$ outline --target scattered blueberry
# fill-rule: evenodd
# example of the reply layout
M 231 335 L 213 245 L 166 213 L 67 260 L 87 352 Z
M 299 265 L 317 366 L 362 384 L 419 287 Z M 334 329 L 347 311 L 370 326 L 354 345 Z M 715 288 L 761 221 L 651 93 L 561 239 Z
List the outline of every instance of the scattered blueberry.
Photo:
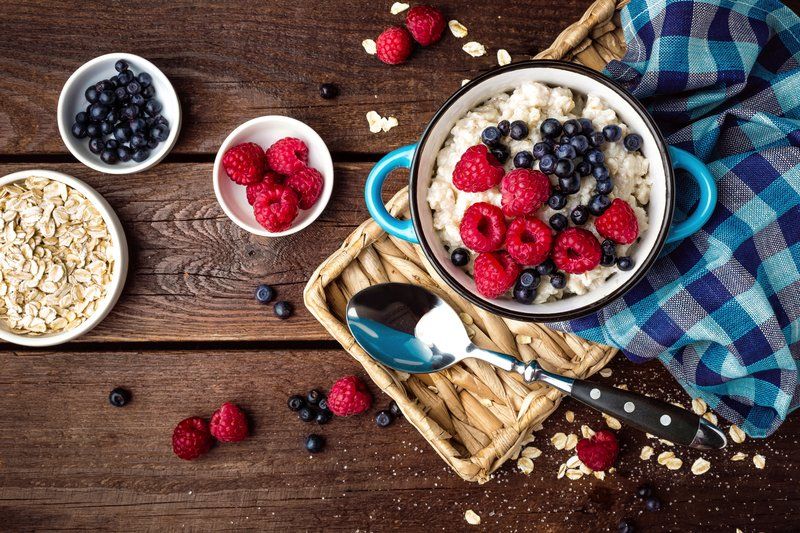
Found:
M 608 170 L 606 166 L 602 164 L 594 166 L 592 170 L 592 174 L 596 180 L 600 181 L 609 179 L 609 175 Z
M 579 122 L 573 119 L 569 119 L 563 123 L 563 130 L 565 134 L 569 136 L 573 136 L 582 133 L 582 128 Z
M 538 142 L 534 144 L 532 153 L 533 157 L 537 159 L 541 159 L 544 155 L 552 152 L 552 148 L 549 143 L 543 142 Z
M 507 146 L 501 143 L 500 143 L 490 149 L 491 152 L 497 159 L 503 165 L 507 160 L 509 156 L 509 150 Z
M 153 85 L 149 85 L 151 86 L 146 86 L 142 91 L 142 96 L 148 99 L 150 99 L 154 97 L 156 93 L 155 88 Z
M 578 156 L 575 147 L 570 144 L 561 144 L 556 147 L 555 152 L 556 157 L 560 159 L 574 159 Z
M 575 225 L 583 225 L 588 221 L 589 213 L 588 209 L 582 205 L 578 205 L 571 211 L 570 218 Z
M 129 64 L 124 60 L 121 59 L 115 62 L 115 70 L 118 72 L 122 72 L 129 69 Z
M 101 159 L 104 163 L 109 164 L 116 164 L 117 160 L 116 152 L 114 150 L 110 150 L 106 149 L 101 154 Z
M 606 196 L 601 194 L 597 194 L 592 197 L 588 205 L 588 209 L 591 214 L 595 216 L 599 216 L 603 214 L 608 207 L 609 207 L 611 203 L 610 199 Z
M 125 88 L 123 87 L 117 87 L 114 91 L 115 97 L 115 101 L 123 102 L 127 100 L 129 96 Z
M 635 133 L 631 133 L 625 137 L 623 141 L 623 145 L 625 149 L 632 152 L 640 149 L 642 145 L 643 141 L 642 137 Z
M 612 142 L 616 142 L 621 138 L 622 132 L 621 128 L 617 125 L 606 125 L 602 131 L 603 135 L 607 141 Z
M 321 410 L 329 410 L 328 407 L 328 403 L 327 399 L 328 398 L 323 395 L 319 400 L 317 404 L 317 407 Z
M 549 138 L 554 138 L 560 135 L 562 131 L 562 125 L 557 119 L 553 118 L 548 118 L 541 123 L 540 130 L 543 136 Z
M 597 148 L 601 147 L 605 142 L 605 138 L 602 132 L 595 131 L 590 133 L 587 137 L 590 145 Z
M 636 489 L 636 493 L 638 497 L 643 498 L 649 498 L 653 493 L 652 487 L 646 484 L 643 484 Z
M 626 520 L 623 520 L 619 522 L 617 530 L 618 530 L 618 533 L 634 533 L 635 531 L 634 525 L 630 522 Z
M 517 153 L 514 158 L 514 164 L 516 168 L 531 168 L 533 163 L 533 155 L 528 151 L 523 150 Z
M 319 92 L 320 96 L 324 99 L 333 99 L 337 97 L 339 93 L 339 87 L 332 83 L 322 83 L 319 88 Z
M 581 160 L 576 166 L 576 170 L 581 177 L 588 176 L 592 171 L 592 167 L 590 163 L 585 160 Z
M 596 166 L 604 163 L 605 160 L 603 152 L 597 149 L 593 149 L 586 154 L 586 159 L 594 166 Z
M 318 424 L 322 425 L 326 424 L 332 420 L 333 416 L 332 412 L 326 409 L 327 410 L 322 410 L 318 411 L 316 415 L 315 420 Z
M 109 401 L 113 406 L 118 407 L 122 407 L 128 403 L 131 399 L 131 395 L 129 391 L 123 388 L 118 387 L 112 390 L 109 395 Z
M 290 410 L 296 412 L 305 406 L 305 403 L 303 399 L 300 395 L 293 395 L 289 397 L 287 404 Z
M 543 262 L 536 266 L 535 269 L 541 276 L 550 274 L 555 268 L 555 266 L 552 259 L 548 258 Z
M 323 436 L 315 434 L 312 434 L 307 437 L 305 442 L 305 446 L 308 451 L 312 453 L 316 453 L 321 452 L 324 448 L 325 444 L 325 440 Z
M 652 512 L 656 512 L 660 510 L 662 506 L 661 500 L 653 495 L 646 500 L 645 505 L 646 509 Z
M 559 231 L 566 229 L 568 222 L 566 216 L 560 213 L 556 213 L 550 217 L 549 222 L 550 225 L 554 230 Z
M 540 158 L 539 165 L 539 169 L 543 172 L 549 174 L 553 174 L 557 165 L 557 158 L 553 155 L 548 153 L 544 155 Z
M 131 104 L 135 105 L 140 108 L 146 104 L 147 102 L 145 98 L 141 93 L 136 93 L 138 94 L 134 94 L 130 95 L 129 100 Z
M 291 304 L 286 301 L 278 301 L 274 306 L 274 313 L 278 318 L 283 319 L 288 319 L 292 314 L 293 309 Z
M 634 265 L 633 259 L 627 256 L 617 258 L 617 265 L 620 270 L 624 271 L 628 271 L 632 269 Z
M 537 271 L 533 269 L 524 269 L 520 275 L 518 280 L 518 284 L 525 287 L 537 287 L 540 280 L 539 275 Z
M 615 263 L 616 259 L 614 255 L 603 253 L 601 256 L 600 264 L 603 266 L 613 266 Z
M 310 408 L 306 406 L 302 406 L 298 411 L 298 418 L 305 422 L 309 422 L 315 419 L 316 415 L 314 411 Z
M 114 85 L 108 80 L 101 80 L 95 84 L 95 88 L 97 91 L 99 93 L 105 90 L 113 89 Z
M 563 289 L 566 284 L 566 275 L 562 272 L 555 272 L 550 275 L 550 280 L 551 286 L 557 289 Z
M 581 127 L 581 131 L 583 134 L 588 136 L 594 129 L 592 122 L 587 118 L 579 118 L 578 121 Z
M 138 107 L 133 104 L 129 104 L 122 108 L 121 112 L 122 112 L 123 117 L 129 120 L 132 120 L 138 117 L 140 112 Z
M 609 239 L 605 239 L 601 244 L 602 253 L 614 255 L 616 251 L 616 244 L 613 240 Z
M 147 126 L 146 121 L 142 118 L 137 118 L 130 121 L 129 126 L 132 132 L 135 133 L 144 132 Z
M 151 150 L 156 148 L 158 144 L 159 144 L 157 140 L 156 140 L 151 137 L 147 142 L 147 148 Z
M 402 416 L 402 412 L 397 403 L 393 400 L 392 400 L 389 405 L 389 410 L 392 415 L 396 418 L 398 418 Z
M 597 193 L 605 195 L 610 194 L 613 189 L 613 183 L 610 179 L 603 180 L 597 181 L 596 185 L 596 189 Z
M 510 137 L 515 140 L 522 140 L 527 137 L 529 132 L 528 125 L 524 121 L 518 120 L 511 123 L 509 133 Z
M 581 134 L 573 137 L 570 141 L 570 145 L 574 147 L 575 151 L 579 154 L 583 154 L 589 147 L 589 142 L 586 136 Z
M 313 405 L 317 405 L 322 398 L 324 397 L 320 391 L 315 389 L 312 389 L 307 393 L 306 400 L 308 404 Z
M 470 256 L 469 252 L 463 248 L 456 248 L 451 254 L 451 261 L 454 265 L 459 267 L 464 266 L 469 263 Z
M 484 144 L 490 147 L 497 145 L 501 141 L 502 135 L 498 127 L 493 126 L 489 126 L 482 131 L 481 135 L 481 139 Z
M 503 120 L 498 123 L 497 127 L 500 131 L 503 137 L 504 136 L 508 136 L 510 132 L 510 122 L 507 120 Z
M 567 135 L 563 135 L 558 139 L 558 143 L 561 144 L 569 144 L 571 140 L 571 137 Z
M 567 200 L 566 195 L 559 192 L 556 192 L 549 197 L 548 201 L 548 205 L 552 210 L 558 210 L 562 209 L 566 206 Z
M 87 135 L 86 125 L 75 122 L 71 128 L 71 132 L 73 136 L 79 139 L 85 138 Z
M 555 167 L 555 174 L 560 178 L 564 178 L 572 175 L 574 171 L 574 163 L 570 159 L 566 159 L 562 158 L 557 160 Z M 540 165 L 541 168 L 541 162 Z
M 559 177 L 559 187 L 563 193 L 568 195 L 577 193 L 580 191 L 581 183 L 581 179 L 575 172 L 565 177 Z
M 375 417 L 375 421 L 377 426 L 383 428 L 387 427 L 391 425 L 394 419 L 390 411 L 388 410 L 381 410 L 376 413 Z

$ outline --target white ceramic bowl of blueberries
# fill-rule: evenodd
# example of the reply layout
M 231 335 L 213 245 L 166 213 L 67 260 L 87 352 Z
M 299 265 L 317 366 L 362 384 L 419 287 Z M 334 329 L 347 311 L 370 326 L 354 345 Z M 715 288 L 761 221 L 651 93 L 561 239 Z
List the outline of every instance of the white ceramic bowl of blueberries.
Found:
M 168 154 L 176 142 L 181 124 L 180 104 L 174 89 L 167 77 L 151 62 L 134 54 L 114 53 L 98 57 L 86 63 L 73 73 L 64 85 L 58 101 L 58 124 L 61 137 L 72 154 L 84 164 L 98 171 L 111 174 L 127 174 L 142 171 L 155 165 Z

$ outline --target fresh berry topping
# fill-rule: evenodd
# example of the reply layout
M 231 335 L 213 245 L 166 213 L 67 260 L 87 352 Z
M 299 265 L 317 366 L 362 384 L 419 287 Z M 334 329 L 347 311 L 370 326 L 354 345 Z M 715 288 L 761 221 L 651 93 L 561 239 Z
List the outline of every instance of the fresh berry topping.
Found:
M 505 144 L 500 143 L 490 148 L 491 154 L 495 156 L 499 163 L 503 164 L 507 161 L 510 154 L 509 148 Z
M 109 401 L 113 406 L 118 407 L 122 407 L 128 403 L 131 399 L 131 395 L 129 391 L 123 388 L 118 387 L 112 390 L 109 395 Z
M 514 287 L 513 295 L 515 300 L 524 304 L 532 304 L 536 295 L 536 289 L 540 282 L 540 275 L 533 269 L 527 269 L 522 272 Z
M 507 229 L 504 215 L 500 208 L 486 202 L 478 202 L 470 206 L 465 212 L 460 225 L 460 233 L 462 240 L 467 247 L 477 252 L 488 252 L 497 250 L 503 245 Z
M 311 434 L 306 438 L 305 445 L 306 449 L 311 453 L 319 453 L 324 449 L 325 445 L 325 439 L 323 436 L 316 434 Z
M 173 432 L 172 441 L 173 452 L 180 458 L 186 460 L 193 460 L 208 452 L 211 447 L 213 440 L 206 421 L 198 417 L 191 417 L 183 420 L 176 426 Z
M 595 226 L 599 234 L 612 240 L 620 244 L 632 244 L 636 239 L 639 231 L 638 222 L 633 209 L 623 200 L 616 198 L 611 203 L 604 213 L 595 220 Z
M 313 389 L 307 393 L 306 400 L 308 404 L 313 405 L 318 405 L 320 401 L 324 396 L 319 390 Z
M 567 273 L 578 274 L 591 270 L 599 264 L 602 253 L 600 244 L 592 233 L 585 229 L 572 227 L 564 230 L 556 236 L 552 257 L 556 266 Z
M 559 210 L 563 209 L 566 205 L 567 201 L 566 195 L 557 191 L 556 193 L 552 194 L 548 200 L 548 204 L 551 209 L 555 210 Z
M 548 118 L 541 123 L 540 128 L 541 133 L 544 137 L 553 139 L 557 137 L 561 134 L 562 130 L 562 125 L 557 119 L 553 118 Z
M 570 139 L 570 144 L 575 150 L 579 154 L 584 154 L 589 147 L 589 141 L 585 135 L 578 135 Z
M 249 435 L 248 423 L 245 415 L 237 405 L 226 401 L 218 410 L 213 413 L 210 424 L 210 432 L 216 439 L 222 442 L 238 442 L 243 440 Z
M 529 131 L 527 123 L 521 120 L 515 120 L 510 125 L 510 130 L 509 134 L 512 139 L 517 140 L 521 140 L 528 136 Z
M 330 410 L 325 409 L 318 411 L 316 415 L 315 420 L 317 424 L 322 425 L 326 424 L 332 420 L 333 416 Z
M 534 159 L 532 153 L 526 150 L 524 150 L 517 153 L 514 157 L 513 161 L 516 168 L 522 168 L 531 169 Z
M 599 181 L 604 181 L 609 180 L 609 172 L 607 168 L 603 163 L 599 165 L 593 166 L 592 170 L 592 174 L 595 179 Z
M 270 171 L 266 171 L 262 180 L 256 183 L 248 184 L 246 187 L 246 194 L 247 200 L 250 205 L 253 205 L 258 196 L 275 184 L 281 184 L 283 180 L 283 177 L 274 172 Z
M 501 191 L 502 197 L 501 201 L 503 212 L 508 217 L 524 216 L 532 213 L 548 200 L 551 190 L 550 182 L 546 175 L 540 171 L 521 168 L 517 168 L 504 176 L 501 182 Z
M 387 64 L 400 64 L 407 60 L 412 51 L 412 41 L 411 36 L 407 30 L 398 26 L 392 26 L 383 31 L 376 41 L 377 53 L 378 58 L 383 62 Z
M 552 228 L 556 231 L 561 231 L 568 227 L 568 220 L 564 214 L 558 213 L 554 213 L 549 219 L 549 223 Z
M 397 403 L 393 400 L 392 400 L 389 405 L 389 410 L 392 415 L 396 418 L 398 418 L 402 416 L 402 412 Z
M 498 127 L 493 126 L 489 126 L 482 131 L 481 138 L 482 142 L 486 145 L 491 147 L 496 145 L 501 141 L 502 135 Z
M 552 147 L 546 142 L 538 142 L 534 144 L 533 149 L 532 155 L 537 159 L 541 159 L 544 155 L 552 152 Z
M 358 377 L 350 375 L 342 378 L 335 382 L 328 394 L 328 407 L 336 416 L 345 416 L 356 415 L 364 412 L 369 409 L 372 403 L 372 397 L 369 391 L 363 382 Z
M 605 163 L 605 158 L 604 154 L 601 150 L 597 149 L 593 149 L 586 154 L 586 160 L 591 164 L 595 166 Z
M 623 143 L 625 149 L 632 152 L 640 149 L 642 145 L 643 141 L 642 137 L 639 134 L 631 133 L 624 138 Z
M 310 422 L 316 418 L 316 412 L 307 406 L 302 406 L 298 411 L 298 418 L 302 421 L 306 422 Z
M 576 172 L 582 177 L 590 175 L 592 171 L 592 166 L 587 160 L 581 160 L 576 166 Z
M 556 147 L 555 152 L 554 152 L 557 158 L 562 159 L 567 159 L 571 160 L 577 158 L 577 152 L 575 148 L 572 144 L 561 144 Z
M 375 417 L 375 421 L 377 426 L 383 428 L 390 426 L 394 420 L 394 418 L 391 413 L 387 410 L 381 410 L 376 413 Z
M 562 272 L 555 272 L 550 275 L 550 282 L 552 287 L 556 289 L 563 289 L 566 284 L 566 275 Z
M 451 254 L 451 261 L 454 266 L 464 266 L 468 264 L 470 257 L 468 250 L 461 248 L 456 248 Z
M 290 410 L 296 412 L 300 410 L 301 408 L 305 406 L 305 402 L 300 395 L 293 395 L 288 398 L 287 404 Z
M 628 520 L 622 520 L 618 523 L 617 532 L 620 533 L 634 533 L 635 529 L 634 525 Z
M 339 87 L 332 83 L 324 83 L 320 85 L 319 90 L 320 96 L 324 99 L 332 99 L 337 97 L 339 93 Z
M 542 221 L 537 218 L 528 216 L 515 219 L 510 225 L 507 232 L 506 245 L 507 251 L 516 262 L 522 265 L 537 265 L 543 262 L 549 255 L 553 240 L 551 229 Z
M 619 269 L 623 271 L 628 271 L 632 269 L 634 265 L 633 261 L 630 257 L 624 256 L 626 257 L 620 257 L 616 259 L 616 263 Z
M 601 180 L 596 182 L 596 193 L 603 195 L 607 195 L 611 193 L 613 189 L 613 182 L 609 179 Z
M 600 430 L 590 438 L 584 438 L 579 441 L 576 448 L 578 457 L 583 464 L 594 471 L 605 471 L 614 465 L 619 449 L 619 447 L 616 436 L 609 430 Z
M 474 268 L 474 278 L 478 292 L 488 298 L 496 298 L 500 296 L 511 288 L 519 275 L 520 267 L 506 251 L 501 252 L 483 253 L 476 258 Z
M 606 125 L 602 130 L 603 135 L 607 141 L 612 142 L 618 141 L 621 138 L 622 132 L 621 128 L 617 125 Z
M 582 128 L 580 124 L 577 120 L 573 119 L 568 119 L 563 124 L 563 130 L 564 134 L 570 137 L 582 133 Z
M 290 318 L 293 312 L 293 308 L 292 304 L 286 301 L 279 301 L 274 305 L 273 310 L 275 316 L 282 320 Z
M 302 140 L 290 137 L 286 137 L 276 142 L 266 150 L 266 158 L 270 169 L 282 175 L 288 176 L 298 171 L 307 166 L 309 151 L 307 146 Z
M 555 166 L 554 172 L 559 178 L 563 178 L 572 177 L 575 169 L 574 162 L 570 159 L 560 158 L 562 159 L 557 159 Z
M 256 220 L 265 228 L 269 231 L 274 232 L 282 231 L 290 227 L 298 212 L 298 199 L 296 193 L 291 189 L 285 186 L 276 184 L 261 193 L 256 199 L 253 205 Z
M 438 10 L 430 6 L 424 5 L 419 5 L 411 8 L 408 12 L 406 19 L 406 26 L 413 37 L 421 46 L 425 47 L 439 41 L 441 37 L 446 24 L 442 13 Z
M 276 292 L 270 285 L 266 284 L 262 284 L 257 286 L 255 292 L 255 298 L 259 303 L 264 304 L 271 302 L 275 298 Z
M 498 124 L 497 126 L 503 136 L 508 136 L 510 132 L 510 122 L 507 120 L 501 120 Z
M 589 216 L 589 212 L 586 207 L 582 205 L 579 205 L 574 208 L 570 214 L 570 218 L 575 225 L 584 225 L 588 220 Z
M 536 272 L 541 276 L 547 275 L 555 270 L 555 266 L 552 260 L 549 258 L 544 261 L 535 267 Z
M 246 185 L 259 182 L 262 178 L 266 169 L 266 163 L 264 152 L 260 146 L 254 143 L 244 143 L 235 146 L 226 151 L 222 160 L 222 164 L 230 179 L 241 185 Z
M 299 205 L 300 209 L 310 209 L 316 202 L 322 192 L 323 186 L 323 178 L 320 172 L 313 168 L 308 167 L 304 167 L 287 178 L 285 184 L 296 192 L 299 198 Z
M 491 154 L 486 146 L 481 144 L 468 148 L 455 166 L 453 174 L 453 184 L 459 190 L 467 192 L 483 192 L 497 185 L 502 180 L 504 173 L 502 166 L 495 156 Z
M 546 174 L 550 174 L 554 173 L 557 165 L 557 159 L 554 155 L 550 153 L 546 153 L 540 158 L 539 165 L 539 169 Z
M 587 207 L 590 213 L 595 216 L 601 216 L 610 205 L 611 201 L 608 197 L 604 195 L 599 194 L 593 196 L 590 201 Z

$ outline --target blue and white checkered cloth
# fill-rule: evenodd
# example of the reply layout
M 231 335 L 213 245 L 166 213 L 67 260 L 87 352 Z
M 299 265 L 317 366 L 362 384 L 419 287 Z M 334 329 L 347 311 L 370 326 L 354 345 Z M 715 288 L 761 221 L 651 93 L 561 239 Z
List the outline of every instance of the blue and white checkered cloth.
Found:
M 763 437 L 773 432 L 800 401 L 797 384 L 800 331 L 800 18 L 776 0 L 633 0 L 621 13 L 628 49 L 625 57 L 608 65 L 606 74 L 619 81 L 647 105 L 669 143 L 692 152 L 707 163 L 719 186 L 719 203 L 709 222 L 695 235 L 667 249 L 645 279 L 624 296 L 593 315 L 560 326 L 587 339 L 619 347 L 635 363 L 658 357 L 692 397 L 702 397 L 717 413 L 741 426 L 750 436 Z M 685 193 L 692 186 L 679 184 L 678 212 L 688 212 L 697 196 Z

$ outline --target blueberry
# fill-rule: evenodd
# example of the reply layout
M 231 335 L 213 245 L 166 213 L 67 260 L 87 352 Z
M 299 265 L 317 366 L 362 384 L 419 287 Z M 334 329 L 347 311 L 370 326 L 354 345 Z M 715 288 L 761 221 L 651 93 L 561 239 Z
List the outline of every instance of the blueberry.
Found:
M 115 62 L 115 70 L 118 72 L 122 72 L 128 69 L 129 68 L 129 64 L 125 60 L 121 59 Z
M 550 282 L 553 287 L 557 289 L 563 289 L 566 284 L 566 275 L 562 272 L 555 272 L 550 275 Z
M 591 214 L 595 216 L 599 216 L 603 214 L 610 205 L 611 203 L 610 199 L 606 196 L 601 194 L 597 194 L 592 197 L 588 205 L 588 209 Z
M 266 304 L 270 302 L 275 298 L 276 292 L 270 285 L 266 284 L 261 284 L 256 287 L 254 295 L 257 302 L 262 304 Z
M 459 267 L 467 265 L 470 259 L 470 255 L 468 251 L 464 248 L 456 248 L 451 254 L 451 261 L 454 265 Z
M 503 144 L 498 144 L 490 149 L 491 152 L 500 163 L 503 164 L 506 162 L 509 156 L 509 150 L 507 146 Z
M 98 100 L 99 103 L 105 105 L 109 105 L 113 104 L 116 100 L 116 96 L 114 91 L 111 90 L 107 90 L 100 93 Z
M 595 131 L 590 133 L 587 137 L 590 145 L 594 147 L 599 147 L 603 145 L 605 141 L 605 138 L 602 132 Z
M 134 134 L 130 140 L 130 147 L 136 150 L 147 147 L 147 141 L 146 137 L 140 134 Z
M 560 213 L 556 213 L 550 217 L 549 221 L 550 225 L 554 230 L 559 231 L 566 229 L 568 222 L 566 216 Z
M 582 205 L 578 205 L 571 211 L 570 218 L 575 225 L 583 225 L 588 221 L 589 213 L 588 209 Z
M 89 115 L 92 121 L 97 122 L 103 121 L 109 112 L 109 108 L 106 106 L 99 103 L 96 103 L 91 106 Z
M 497 127 L 503 136 L 508 136 L 510 132 L 510 122 L 507 120 L 503 120 L 498 123 Z
M 500 131 L 497 127 L 493 126 L 489 126 L 482 131 L 481 135 L 481 139 L 484 144 L 488 146 L 492 147 L 496 145 L 501 141 L 502 135 Z
M 121 102 L 126 101 L 129 97 L 128 93 L 124 87 L 118 87 L 114 90 L 115 100 L 117 102 Z
M 313 390 L 308 391 L 306 398 L 307 403 L 311 405 L 317 405 L 324 396 L 320 391 L 316 389 L 311 389 Z
M 289 397 L 287 404 L 290 410 L 296 412 L 300 410 L 300 409 L 306 405 L 303 399 L 300 395 L 293 395 Z
M 136 94 L 130 95 L 129 99 L 132 104 L 135 105 L 140 108 L 146 105 L 147 101 L 144 96 L 140 93 Z
M 141 94 L 147 99 L 150 99 L 154 97 L 156 93 L 155 87 L 151 85 L 151 86 L 144 87 Z
M 389 405 L 389 410 L 392 415 L 396 418 L 398 418 L 402 416 L 402 412 L 397 403 L 393 400 L 392 400 Z
M 528 126 L 525 122 L 520 120 L 516 120 L 510 124 L 510 129 L 509 134 L 512 139 L 517 140 L 522 140 L 528 136 L 529 131 Z
M 101 123 L 100 123 L 99 127 L 100 133 L 103 136 L 109 135 L 109 134 L 113 133 L 114 127 L 112 122 L 106 121 Z
M 619 522 L 617 529 L 618 533 L 634 533 L 635 529 L 632 523 L 626 520 L 623 520 Z
M 116 151 L 106 149 L 101 154 L 101 160 L 105 163 L 111 165 L 115 164 L 117 161 Z
M 646 500 L 645 505 L 646 509 L 652 512 L 656 512 L 660 510 L 662 506 L 661 500 L 653 495 Z
M 607 141 L 612 142 L 616 142 L 621 138 L 622 132 L 621 128 L 617 125 L 606 125 L 602 130 L 603 135 Z
M 594 166 L 592 170 L 592 174 L 596 180 L 601 181 L 609 179 L 609 173 L 607 168 L 603 163 L 598 165 Z
M 643 484 L 636 489 L 636 493 L 638 497 L 643 498 L 649 498 L 653 493 L 652 487 L 646 484 Z
M 169 136 L 169 128 L 163 125 L 159 124 L 154 126 L 150 131 L 150 138 L 155 140 L 159 142 L 163 142 L 167 140 Z
M 138 117 L 140 113 L 139 108 L 135 105 L 129 104 L 122 108 L 122 114 L 124 118 L 128 120 L 132 120 Z
M 127 84 L 126 85 L 126 89 L 129 94 L 133 95 L 138 94 L 140 93 L 142 88 L 138 81 L 131 81 Z
M 574 194 L 580 191 L 581 183 L 581 179 L 575 172 L 566 177 L 559 177 L 559 187 L 563 193 L 568 194 L 566 195 Z
M 603 164 L 605 160 L 603 152 L 597 149 L 593 149 L 586 154 L 586 158 L 590 164 L 594 165 L 594 166 L 598 165 Z
M 101 81 L 96 83 L 95 85 L 95 89 L 96 89 L 98 93 L 107 90 L 112 90 L 114 89 L 114 85 L 108 80 L 103 80 Z
M 132 157 L 132 159 L 136 162 L 143 162 L 149 157 L 150 153 L 146 148 L 142 148 L 140 149 L 135 151 Z
M 92 153 L 96 154 L 100 154 L 104 149 L 104 142 L 100 137 L 95 137 L 89 140 L 89 149 Z
M 118 126 L 114 131 L 114 138 L 120 142 L 128 142 L 132 135 L 131 129 L 127 126 Z
M 332 420 L 333 416 L 332 412 L 328 410 L 320 410 L 316 415 L 315 420 L 317 424 L 322 425 L 326 424 Z
M 569 119 L 563 123 L 563 130 L 565 134 L 569 136 L 573 136 L 582 133 L 582 128 L 580 124 L 577 120 L 573 119 Z
M 640 149 L 642 145 L 643 141 L 642 137 L 635 133 L 631 133 L 624 138 L 623 143 L 625 149 L 632 152 Z
M 556 192 L 549 197 L 548 201 L 548 205 L 552 210 L 558 210 L 562 209 L 566 206 L 567 200 L 566 195 L 559 192 Z
M 537 159 L 541 159 L 544 155 L 552 152 L 552 147 L 548 143 L 544 142 L 538 142 L 534 144 L 532 153 L 533 157 Z
M 617 258 L 617 265 L 620 270 L 624 271 L 628 271 L 632 269 L 634 265 L 632 258 L 626 256 Z
M 528 151 L 519 151 L 515 156 L 513 161 L 516 168 L 531 168 L 533 163 L 533 155 Z
M 88 122 L 88 116 L 86 112 L 80 111 L 82 112 L 78 112 L 75 116 L 75 122 L 79 124 L 87 124 Z
M 118 387 L 112 390 L 109 395 L 109 401 L 113 406 L 118 407 L 122 407 L 128 403 L 131 399 L 131 395 L 129 391 L 123 388 Z
M 86 129 L 86 125 L 75 122 L 71 128 L 71 132 L 73 136 L 79 139 L 85 138 L 87 135 Z
M 594 131 L 594 127 L 590 119 L 586 118 L 579 118 L 578 121 L 581 127 L 581 131 L 584 135 L 588 135 Z
M 286 301 L 278 301 L 274 306 L 274 313 L 278 318 L 282 319 L 288 319 L 292 315 L 293 309 L 292 305 Z
M 581 160 L 576 166 L 576 171 L 581 177 L 588 176 L 592 171 L 592 167 L 590 163 L 585 160 Z
M 314 410 L 313 410 L 307 406 L 302 406 L 298 411 L 298 417 L 301 421 L 308 422 L 312 421 L 315 417 L 316 414 Z
M 614 255 L 616 250 L 616 243 L 609 239 L 605 239 L 601 244 L 601 248 L 604 254 Z
M 560 135 L 562 131 L 562 125 L 557 119 L 553 118 L 548 118 L 541 123 L 540 130 L 543 136 L 549 138 L 554 138 Z
M 126 162 L 131 160 L 132 154 L 132 150 L 128 146 L 122 145 L 117 148 L 117 156 L 120 162 Z
M 133 73 L 129 70 L 122 70 L 118 75 L 118 81 L 121 86 L 127 86 L 134 78 Z
M 145 110 L 149 116 L 156 116 L 161 112 L 162 108 L 162 104 L 157 100 L 153 99 L 146 102 L 145 106 Z
M 514 300 L 522 304 L 528 305 L 533 303 L 534 299 L 536 295 L 536 289 L 532 287 L 525 287 L 518 284 L 514 286 L 513 295 Z
M 555 267 L 552 259 L 548 258 L 543 262 L 536 266 L 535 269 L 540 276 L 547 275 L 554 271 Z
M 597 193 L 605 195 L 610 194 L 613 189 L 613 182 L 608 179 L 604 180 L 600 180 L 596 182 L 596 187 L 595 189 Z
M 517 284 L 523 287 L 532 287 L 534 288 L 538 286 L 540 279 L 539 273 L 534 269 L 530 268 L 522 271 L 518 279 Z
M 574 171 L 574 163 L 569 159 L 560 158 L 556 164 L 554 173 L 560 178 L 564 178 L 572 175 Z
M 557 159 L 554 155 L 550 154 L 545 154 L 540 158 L 539 165 L 539 169 L 543 172 L 548 174 L 552 174 L 555 170 L 557 165 Z
M 561 144 L 556 147 L 555 152 L 556 157 L 560 159 L 574 159 L 577 157 L 577 153 L 575 147 L 570 144 Z
M 119 142 L 115 139 L 109 139 L 105 141 L 105 149 L 108 150 L 113 150 L 115 151 L 119 146 Z
M 142 88 L 150 86 L 152 83 L 152 78 L 150 74 L 146 72 L 140 72 L 136 77 L 137 81 L 138 81 Z
M 141 118 L 136 118 L 138 119 L 131 120 L 129 124 L 131 130 L 134 134 L 139 132 L 143 132 L 147 126 L 145 120 Z
M 94 138 L 101 137 L 102 135 L 101 127 L 95 123 L 91 123 L 86 125 L 86 133 L 90 138 Z
M 325 439 L 322 435 L 312 434 L 307 437 L 305 442 L 305 446 L 308 451 L 312 453 L 316 453 L 320 452 L 324 449 L 325 445 Z
M 162 125 L 169 127 L 169 123 L 167 119 L 161 115 L 157 115 L 152 118 L 153 121 L 153 125 L 161 124 Z
M 558 143 L 561 144 L 569 144 L 571 140 L 571 137 L 567 135 L 563 135 L 558 139 Z
M 587 137 L 581 134 L 573 137 L 570 141 L 570 145 L 574 147 L 575 151 L 579 154 L 583 154 L 589 147 L 589 143 Z
M 381 410 L 376 413 L 375 418 L 375 422 L 378 427 L 385 428 L 391 425 L 394 419 L 389 410 Z
M 88 102 L 92 103 L 96 103 L 99 98 L 99 91 L 93 86 L 86 89 L 85 93 L 85 97 Z
M 614 255 L 603 253 L 601 256 L 600 264 L 603 266 L 613 266 L 615 263 L 616 259 Z
M 158 145 L 160 143 L 156 140 L 152 138 L 150 138 L 147 142 L 147 147 L 150 151 L 151 150 L 155 149 Z

